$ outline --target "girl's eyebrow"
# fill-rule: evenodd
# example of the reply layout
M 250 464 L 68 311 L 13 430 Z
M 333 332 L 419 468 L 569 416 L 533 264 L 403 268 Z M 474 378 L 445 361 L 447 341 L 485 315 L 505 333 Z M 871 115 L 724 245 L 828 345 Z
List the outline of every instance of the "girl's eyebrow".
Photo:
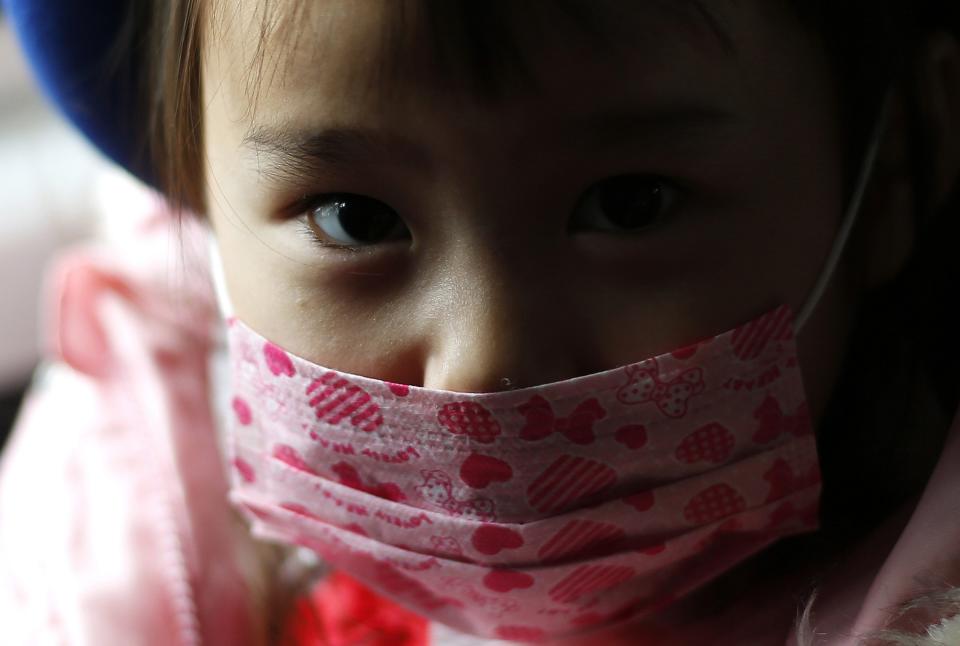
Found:
M 731 125 L 739 119 L 734 112 L 712 105 L 696 103 L 685 103 L 638 111 L 614 110 L 570 119 L 563 124 L 560 134 L 585 148 L 611 145 L 624 140 L 632 142 L 646 141 L 689 134 L 702 133 L 704 129 Z
M 377 160 L 391 160 L 418 167 L 430 165 L 425 149 L 408 138 L 376 129 L 346 126 L 331 126 L 304 132 L 281 127 L 253 126 L 243 139 L 243 147 L 255 153 L 260 174 L 268 177 L 276 175 L 283 176 L 304 174 L 319 166 L 338 167 L 347 167 L 373 163 Z
M 359 167 L 389 163 L 424 169 L 431 165 L 431 156 L 424 146 L 405 136 L 374 128 L 334 125 L 305 130 L 281 126 L 252 125 L 243 139 L 242 146 L 255 156 L 259 174 L 268 179 L 289 182 L 308 180 L 318 168 L 355 170 Z M 594 150 L 607 146 L 637 142 L 668 139 L 672 137 L 702 133 L 706 129 L 731 124 L 737 120 L 736 115 L 721 108 L 704 104 L 687 103 L 639 110 L 615 110 L 574 117 L 560 122 L 553 134 L 532 135 L 564 139 L 579 149 Z

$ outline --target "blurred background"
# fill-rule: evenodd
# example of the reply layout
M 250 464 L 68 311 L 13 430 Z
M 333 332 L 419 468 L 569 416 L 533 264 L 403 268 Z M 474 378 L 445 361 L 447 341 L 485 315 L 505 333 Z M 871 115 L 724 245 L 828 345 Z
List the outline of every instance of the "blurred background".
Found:
M 105 177 L 117 172 L 45 102 L 35 84 L 9 27 L 0 14 L 0 197 L 0 339 L 0 447 L 6 438 L 32 374 L 40 359 L 44 340 L 41 330 L 41 294 L 45 266 L 59 250 L 92 234 L 98 218 L 98 191 Z

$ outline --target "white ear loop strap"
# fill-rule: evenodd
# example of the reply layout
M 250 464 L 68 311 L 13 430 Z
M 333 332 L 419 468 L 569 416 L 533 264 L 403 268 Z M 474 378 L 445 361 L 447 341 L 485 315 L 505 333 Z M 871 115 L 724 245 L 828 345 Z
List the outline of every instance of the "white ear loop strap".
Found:
M 799 333 L 819 303 L 835 272 L 861 209 L 865 194 L 873 175 L 881 143 L 886 129 L 892 102 L 893 92 L 891 87 L 884 98 L 852 197 L 824 267 L 816 283 L 810 292 L 796 320 L 795 328 Z
M 222 261 L 219 251 L 219 245 L 212 231 L 209 232 L 209 253 L 211 274 L 218 305 L 221 314 L 225 319 L 233 316 L 233 307 L 227 290 L 226 283 Z

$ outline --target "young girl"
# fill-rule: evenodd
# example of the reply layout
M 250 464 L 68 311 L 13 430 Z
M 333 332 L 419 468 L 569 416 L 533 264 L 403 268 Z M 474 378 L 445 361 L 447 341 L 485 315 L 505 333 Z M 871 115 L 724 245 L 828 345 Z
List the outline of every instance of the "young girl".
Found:
M 151 8 L 8 0 L 8 9 L 52 96 L 110 156 L 162 190 L 167 202 L 118 198 L 132 221 L 110 244 L 75 253 L 58 264 L 51 281 L 54 352 L 4 457 L 0 495 L 0 617 L 11 644 L 467 644 L 495 640 L 560 644 L 960 644 L 960 429 L 951 423 L 958 402 L 951 289 L 957 280 L 955 191 L 960 173 L 960 15 L 945 2 L 447 2 L 324 0 L 275 3 L 156 0 Z M 203 239 L 213 239 L 209 278 Z

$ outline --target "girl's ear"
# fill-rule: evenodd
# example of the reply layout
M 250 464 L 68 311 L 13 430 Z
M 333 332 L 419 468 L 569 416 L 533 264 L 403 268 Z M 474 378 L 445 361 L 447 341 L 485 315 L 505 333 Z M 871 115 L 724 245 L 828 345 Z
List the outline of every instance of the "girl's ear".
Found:
M 909 113 L 906 102 L 908 94 L 900 84 L 892 97 L 875 168 L 865 198 L 850 251 L 856 271 L 856 283 L 861 290 L 870 291 L 891 281 L 901 272 L 913 252 L 916 232 L 916 195 L 915 176 L 911 167 L 911 131 Z
M 925 131 L 926 145 L 929 151 L 931 175 L 927 188 L 930 192 L 929 207 L 934 210 L 942 208 L 950 194 L 956 187 L 960 178 L 960 44 L 954 35 L 941 32 L 929 38 L 919 57 L 917 73 L 919 109 Z
M 920 123 L 919 133 L 912 127 L 906 102 L 911 93 L 901 87 L 895 96 L 873 179 L 864 204 L 857 252 L 861 287 L 870 290 L 884 285 L 900 273 L 914 249 L 917 222 L 941 209 L 960 182 L 960 42 L 951 34 L 940 32 L 928 38 L 915 59 L 915 86 L 913 90 Z M 926 155 L 927 177 L 918 177 L 913 164 L 912 152 L 915 148 L 914 136 L 924 138 L 920 148 Z M 915 212 L 920 204 L 930 210 L 930 214 Z M 923 194 L 924 200 L 915 199 Z

